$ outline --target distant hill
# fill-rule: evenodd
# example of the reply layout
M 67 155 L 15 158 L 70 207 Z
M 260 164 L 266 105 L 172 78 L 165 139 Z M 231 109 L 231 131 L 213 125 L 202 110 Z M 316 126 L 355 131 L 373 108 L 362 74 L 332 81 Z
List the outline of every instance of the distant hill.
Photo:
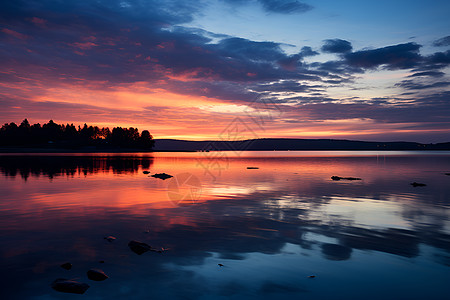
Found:
M 426 144 L 411 142 L 372 142 L 345 140 L 323 139 L 287 139 L 268 138 L 264 139 L 259 139 L 240 141 L 193 141 L 169 139 L 156 139 L 153 151 L 185 151 L 218 150 L 225 151 L 229 150 L 240 151 L 244 150 L 257 151 L 271 151 L 275 150 L 279 151 L 288 150 L 450 150 L 450 142 L 433 144 Z

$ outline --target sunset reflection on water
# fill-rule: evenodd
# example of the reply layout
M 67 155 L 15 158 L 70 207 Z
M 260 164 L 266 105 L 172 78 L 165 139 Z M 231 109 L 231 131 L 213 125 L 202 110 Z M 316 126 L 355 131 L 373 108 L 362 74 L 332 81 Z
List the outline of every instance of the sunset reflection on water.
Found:
M 450 153 L 322 152 L 246 152 L 239 156 L 227 153 L 226 165 L 212 176 L 206 168 L 209 153 L 105 154 L 0 156 L 0 243 L 2 290 L 7 299 L 65 299 L 69 296 L 50 289 L 50 283 L 58 277 L 77 278 L 86 282 L 85 273 L 91 267 L 103 268 L 110 278 L 100 284 L 92 283 L 85 296 L 112 299 L 156 297 L 198 299 L 260 299 L 283 296 L 289 299 L 304 295 L 325 300 L 337 293 L 342 297 L 374 299 L 403 297 L 407 299 L 438 299 L 449 290 L 446 283 L 450 278 L 450 226 L 449 218 L 450 194 Z M 187 173 L 199 180 L 195 198 L 182 202 L 173 201 L 168 196 L 178 175 Z M 161 254 L 153 253 L 137 256 L 128 249 L 127 243 L 133 239 L 145 242 L 153 246 L 171 249 Z M 331 181 L 332 175 L 359 177 L 360 181 Z M 58 266 L 65 261 L 73 262 L 74 269 L 68 272 Z M 175 176 L 165 180 L 149 177 L 156 173 L 165 173 Z M 102 238 L 110 234 L 118 238 L 110 244 Z M 409 184 L 413 181 L 427 183 L 426 187 L 414 187 Z M 188 193 L 192 187 L 184 186 L 179 193 Z M 385 289 L 373 289 L 374 285 L 383 285 Z M 312 280 L 306 278 L 313 274 L 318 276 Z

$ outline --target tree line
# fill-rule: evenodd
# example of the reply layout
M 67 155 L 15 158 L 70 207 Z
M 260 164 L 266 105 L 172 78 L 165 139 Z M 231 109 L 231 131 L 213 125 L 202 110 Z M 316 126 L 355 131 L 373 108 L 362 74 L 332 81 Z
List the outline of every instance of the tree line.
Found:
M 71 147 L 81 147 L 86 146 L 109 147 L 138 148 L 151 149 L 154 145 L 154 141 L 152 136 L 148 130 L 143 130 L 140 134 L 138 129 L 131 127 L 129 128 L 115 127 L 111 130 L 107 127 L 100 128 L 96 126 L 89 126 L 85 123 L 83 127 L 70 124 L 57 124 L 52 120 L 42 125 L 38 123 L 31 125 L 27 119 L 24 119 L 19 126 L 13 122 L 4 124 L 0 130 L 0 146 L 40 146 L 45 144 L 46 146 Z

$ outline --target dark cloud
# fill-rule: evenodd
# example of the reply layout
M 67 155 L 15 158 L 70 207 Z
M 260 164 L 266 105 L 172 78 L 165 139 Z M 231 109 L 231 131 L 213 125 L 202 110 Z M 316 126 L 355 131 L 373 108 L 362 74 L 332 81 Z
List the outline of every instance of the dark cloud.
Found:
M 312 48 L 308 46 L 303 46 L 299 54 L 303 57 L 307 57 L 312 56 L 319 55 L 319 52 L 312 50 Z
M 321 48 L 322 51 L 328 53 L 346 53 L 352 51 L 353 48 L 350 42 L 340 39 L 326 39 L 324 44 Z
M 274 13 L 287 14 L 304 13 L 314 8 L 312 6 L 301 1 L 295 0 L 253 0 L 254 2 L 258 2 L 266 12 Z M 230 4 L 237 5 L 241 5 L 251 3 L 252 1 L 244 0 L 222 0 Z
M 433 46 L 440 47 L 446 46 L 450 46 L 450 36 L 446 36 L 446 37 L 441 38 L 433 42 Z
M 0 50 L 0 55 L 7 63 L 3 66 L 23 76 L 33 76 L 33 69 L 39 78 L 52 78 L 56 81 L 70 81 L 79 78 L 100 81 L 106 86 L 143 81 L 151 83 L 173 76 L 187 76 L 201 80 L 225 80 L 233 82 L 252 82 L 260 80 L 304 79 L 311 74 L 314 78 L 317 74 L 304 68 L 301 62 L 303 57 L 317 54 L 309 47 L 304 47 L 298 55 L 288 55 L 282 50 L 279 43 L 271 42 L 257 42 L 246 39 L 216 34 L 202 30 L 183 27 L 179 25 L 191 21 L 200 8 L 200 4 L 182 1 L 153 1 L 145 2 L 99 1 L 94 5 L 78 1 L 67 1 L 63 2 L 47 0 L 38 2 L 20 2 L 6 1 L 1 4 L 2 12 L 0 20 L 5 26 L 13 28 L 0 33 L 0 40 L 4 45 Z M 18 41 L 20 35 L 31 37 L 25 43 Z M 267 2 L 267 5 L 298 3 L 292 2 Z M 35 17 L 40 18 L 38 24 L 32 21 Z M 213 39 L 220 40 L 213 44 Z M 320 76 L 328 76 L 324 72 Z M 9 17 L 15 15 L 14 20 Z
M 434 71 L 425 71 L 421 72 L 418 72 L 413 74 L 407 77 L 426 77 L 424 76 L 433 77 L 441 77 L 445 75 L 445 73 L 444 72 Z
M 411 80 L 404 80 L 399 83 L 395 84 L 395 86 L 405 88 L 403 89 L 412 90 L 419 90 L 435 88 L 444 88 L 450 86 L 450 82 L 448 81 L 443 81 L 431 83 L 422 83 Z
M 253 61 L 271 62 L 287 57 L 280 48 L 280 44 L 273 42 L 257 42 L 246 39 L 233 37 L 235 38 L 227 38 L 222 40 L 218 43 L 216 47 L 225 55 L 248 60 Z
M 323 87 L 319 85 L 314 85 L 314 86 L 302 84 L 297 81 L 292 80 L 283 81 L 267 84 L 261 84 L 254 87 L 253 90 L 262 92 L 281 93 L 300 93 L 309 92 L 313 90 L 321 89 Z
M 343 74 L 341 75 L 359 73 L 364 73 L 364 69 L 360 67 L 349 65 L 346 61 L 340 60 L 342 61 L 329 61 L 322 63 L 314 63 L 310 64 L 310 66 L 326 72 L 329 72 L 335 74 Z
M 385 66 L 385 68 L 391 70 L 412 68 L 418 65 L 423 59 L 419 52 L 421 45 L 412 42 L 410 43 L 401 44 L 370 50 L 362 50 L 345 54 L 345 60 L 349 65 L 366 69 L 373 69 L 381 66 Z
M 447 126 L 441 124 L 443 128 L 450 126 L 448 115 L 450 115 L 450 104 L 448 100 L 450 96 L 450 92 L 446 91 L 422 96 L 415 95 L 410 98 L 394 98 L 392 97 L 379 99 L 379 98 L 364 100 L 360 99 L 356 99 L 349 101 L 337 99 L 329 97 L 293 97 L 284 100 L 290 105 L 283 106 L 282 109 L 286 119 L 292 118 L 293 120 L 297 120 L 296 116 L 301 110 L 303 119 L 295 122 L 303 123 L 311 121 L 353 119 L 357 118 L 371 120 L 379 124 L 386 123 L 417 123 L 419 119 L 422 124 L 432 124 L 442 122 Z M 409 100 L 407 104 L 402 103 L 402 100 Z M 292 105 L 295 101 L 299 105 Z
M 258 0 L 266 11 L 271 12 L 287 14 L 300 13 L 306 12 L 312 9 L 312 6 L 303 2 L 302 2 L 295 0 Z
M 449 50 L 445 52 L 438 52 L 431 55 L 427 57 L 427 63 L 431 64 L 435 64 L 439 65 L 446 66 L 450 64 L 450 50 Z
M 223 81 L 212 81 L 208 82 L 202 81 L 189 81 L 169 80 L 167 84 L 160 86 L 177 93 L 195 96 L 201 96 L 226 100 L 233 100 L 236 102 L 241 101 L 245 103 L 254 101 L 259 94 L 259 93 L 248 90 L 248 85 L 242 83 Z

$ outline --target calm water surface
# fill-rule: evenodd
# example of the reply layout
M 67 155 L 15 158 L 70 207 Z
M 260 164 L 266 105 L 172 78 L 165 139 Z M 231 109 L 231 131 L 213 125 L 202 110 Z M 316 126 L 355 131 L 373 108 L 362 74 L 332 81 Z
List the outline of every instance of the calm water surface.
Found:
M 131 154 L 0 155 L 0 299 L 278 299 L 423 299 L 446 299 L 450 293 L 450 175 L 450 152 L 322 152 L 230 152 Z M 55 291 L 49 286 L 57 278 L 69 278 L 88 283 L 90 287 L 84 295 L 67 294 Z M 126 246 L 130 240 L 137 240 L 166 251 L 135 254 Z M 92 268 L 100 268 L 111 277 L 102 282 L 89 281 L 85 272 Z M 142 172 L 169 173 L 175 177 L 166 180 L 150 177 Z M 332 175 L 360 177 L 360 181 L 331 181 Z M 74 267 L 68 271 L 59 266 L 70 261 Z M 423 187 L 414 187 L 409 184 L 414 181 L 427 184 Z M 109 242 L 103 238 L 110 235 L 117 237 L 115 241 Z

